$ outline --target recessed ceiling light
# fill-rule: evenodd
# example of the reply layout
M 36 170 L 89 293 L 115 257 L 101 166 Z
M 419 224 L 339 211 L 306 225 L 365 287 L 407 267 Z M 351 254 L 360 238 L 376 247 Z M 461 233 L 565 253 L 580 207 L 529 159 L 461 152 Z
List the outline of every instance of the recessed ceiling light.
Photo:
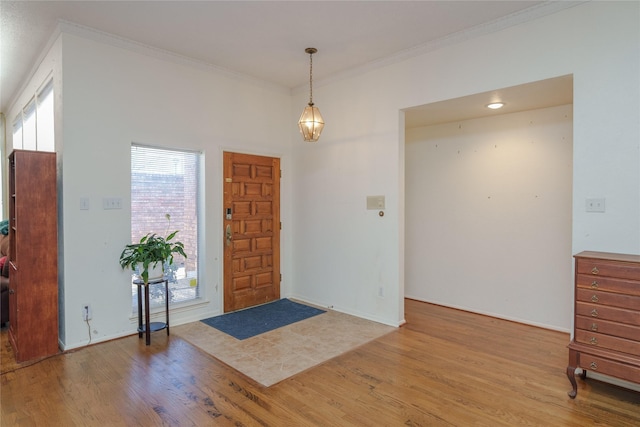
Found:
M 502 108 L 505 104 L 506 103 L 500 102 L 495 102 L 487 105 L 486 107 L 492 109 L 498 109 Z

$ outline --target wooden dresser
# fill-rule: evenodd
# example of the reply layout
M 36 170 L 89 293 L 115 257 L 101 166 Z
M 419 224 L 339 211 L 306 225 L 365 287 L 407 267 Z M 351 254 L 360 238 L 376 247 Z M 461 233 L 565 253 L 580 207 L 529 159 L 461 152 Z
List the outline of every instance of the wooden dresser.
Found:
M 587 251 L 575 255 L 575 300 L 574 337 L 569 346 L 569 363 L 567 369 L 567 375 L 573 388 L 568 394 L 574 399 L 578 391 L 575 376 L 576 368 L 582 368 L 582 379 L 586 378 L 587 371 L 595 372 L 640 384 L 640 255 L 630 255 Z

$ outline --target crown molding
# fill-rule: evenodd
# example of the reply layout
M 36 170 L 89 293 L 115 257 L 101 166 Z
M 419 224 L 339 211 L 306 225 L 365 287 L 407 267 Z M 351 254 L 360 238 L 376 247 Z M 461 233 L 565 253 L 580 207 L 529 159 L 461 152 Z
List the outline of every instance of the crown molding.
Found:
M 129 50 L 140 54 L 213 73 L 227 77 L 232 79 L 239 80 L 266 88 L 271 90 L 285 94 L 290 94 L 290 89 L 285 87 L 219 66 L 149 45 L 69 21 L 63 20 L 59 20 L 54 35 L 54 40 L 60 34 L 64 33 L 74 35 L 101 43 Z
M 222 67 L 211 64 L 132 40 L 69 21 L 59 19 L 58 24 L 25 80 L 8 104 L 10 108 L 15 104 L 29 81 L 36 71 L 60 35 L 64 33 L 75 35 L 156 58 L 192 67 L 256 85 L 284 94 L 293 94 L 308 90 L 306 84 L 291 89 Z M 380 68 L 397 63 L 449 46 L 484 35 L 492 33 L 562 11 L 585 3 L 590 0 L 576 0 L 574 1 L 548 1 L 497 19 L 475 27 L 454 33 L 429 42 L 406 49 L 395 54 L 333 75 L 323 79 L 314 80 L 314 86 L 319 87 Z
M 446 47 L 450 46 L 485 35 L 497 32 L 507 28 L 522 24 L 586 3 L 592 0 L 577 0 L 573 1 L 548 1 L 496 19 L 474 27 L 450 34 L 442 37 L 404 50 L 397 53 L 333 75 L 322 79 L 314 80 L 314 86 L 318 87 L 394 64 Z M 307 85 L 301 85 L 292 89 L 292 93 L 298 93 L 307 89 Z
M 43 49 L 41 50 L 29 72 L 12 96 L 7 104 L 7 111 L 11 111 L 15 108 L 18 101 L 27 88 L 42 63 L 53 47 L 60 34 L 59 26 L 56 26 L 53 33 L 48 39 Z M 39 85 L 45 82 L 39 82 L 38 85 Z

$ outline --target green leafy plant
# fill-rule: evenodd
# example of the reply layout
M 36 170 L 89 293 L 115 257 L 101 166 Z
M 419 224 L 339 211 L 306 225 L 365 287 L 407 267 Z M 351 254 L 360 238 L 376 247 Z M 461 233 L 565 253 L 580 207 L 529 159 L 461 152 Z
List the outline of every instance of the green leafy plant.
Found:
M 121 254 L 119 262 L 123 269 L 128 268 L 135 270 L 137 265 L 141 265 L 139 274 L 144 282 L 148 284 L 149 272 L 149 267 L 159 262 L 164 268 L 164 264 L 172 265 L 175 253 L 187 258 L 183 243 L 179 241 L 171 242 L 179 231 L 177 230 L 164 237 L 154 233 L 149 233 L 141 238 L 138 243 L 127 244 Z M 170 216 L 168 213 L 166 216 L 170 222 Z

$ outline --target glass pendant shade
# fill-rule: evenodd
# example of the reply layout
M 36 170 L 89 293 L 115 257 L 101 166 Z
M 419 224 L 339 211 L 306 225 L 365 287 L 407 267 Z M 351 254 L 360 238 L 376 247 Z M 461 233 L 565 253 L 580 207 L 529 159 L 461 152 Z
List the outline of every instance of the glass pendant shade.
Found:
M 309 103 L 307 107 L 305 107 L 301 115 L 298 123 L 300 131 L 303 136 L 305 142 L 317 142 L 324 127 L 324 121 L 318 108 L 311 103 Z
M 305 51 L 309 56 L 310 61 L 309 74 L 309 102 L 307 107 L 305 107 L 298 122 L 299 128 L 305 142 L 317 142 L 324 127 L 324 120 L 318 108 L 314 106 L 313 99 L 313 58 L 312 60 L 313 54 L 317 53 L 317 48 L 306 48 Z

